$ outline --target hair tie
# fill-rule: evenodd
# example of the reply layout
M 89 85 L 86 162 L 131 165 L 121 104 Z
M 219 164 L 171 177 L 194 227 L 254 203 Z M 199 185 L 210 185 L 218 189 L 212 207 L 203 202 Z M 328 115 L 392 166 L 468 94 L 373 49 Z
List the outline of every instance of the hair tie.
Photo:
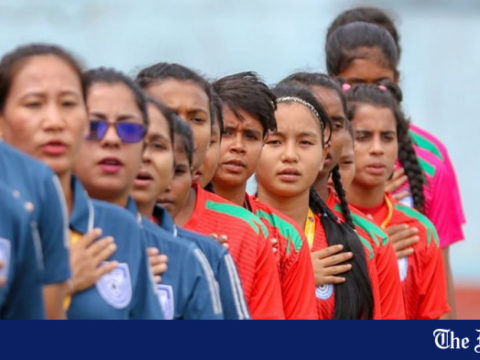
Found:
M 341 89 L 342 87 L 342 91 L 344 92 L 348 91 L 353 87 L 348 83 L 343 83 Z
M 387 87 L 384 85 L 380 84 L 379 86 L 378 84 L 378 88 L 383 91 L 387 91 Z
M 313 115 L 320 121 L 322 129 L 324 129 L 324 124 L 319 114 L 313 105 L 306 101 L 298 97 L 288 96 L 284 97 L 280 97 L 276 99 L 276 104 L 282 103 L 293 102 L 301 104 L 308 108 Z

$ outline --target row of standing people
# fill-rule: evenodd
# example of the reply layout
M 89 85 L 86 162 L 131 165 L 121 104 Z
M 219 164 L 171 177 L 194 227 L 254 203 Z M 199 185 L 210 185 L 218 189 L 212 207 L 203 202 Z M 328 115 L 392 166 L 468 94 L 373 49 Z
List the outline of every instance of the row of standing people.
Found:
M 401 92 L 397 86 L 399 49 L 393 36 L 383 27 L 367 23 L 364 10 L 340 15 L 327 37 L 327 66 L 331 76 L 315 73 L 294 73 L 270 90 L 254 73 L 239 73 L 210 83 L 192 70 L 177 64 L 160 63 L 141 70 L 134 81 L 115 70 L 100 68 L 85 73 L 69 53 L 55 46 L 27 45 L 5 55 L 0 64 L 0 100 L 3 141 L 44 162 L 55 173 L 4 143 L 0 145 L 1 182 L 5 184 L 5 204 L 17 210 L 7 210 L 14 220 L 5 223 L 1 238 L 20 240 L 3 242 L 8 281 L 1 290 L 2 318 L 41 317 L 45 308 L 48 318 L 285 319 L 403 319 L 438 319 L 449 312 L 446 275 L 440 247 L 461 239 L 434 195 L 443 189 L 445 203 L 458 204 L 458 194 L 445 192 L 448 167 L 434 150 L 431 139 L 409 124 L 400 108 Z M 256 195 L 246 195 L 247 180 L 255 173 L 258 186 Z M 38 302 L 21 300 L 27 291 L 35 292 Z M 461 209 L 457 204 L 456 223 L 463 222 Z M 437 235 L 436 224 L 451 224 Z M 29 226 L 12 226 L 22 221 Z

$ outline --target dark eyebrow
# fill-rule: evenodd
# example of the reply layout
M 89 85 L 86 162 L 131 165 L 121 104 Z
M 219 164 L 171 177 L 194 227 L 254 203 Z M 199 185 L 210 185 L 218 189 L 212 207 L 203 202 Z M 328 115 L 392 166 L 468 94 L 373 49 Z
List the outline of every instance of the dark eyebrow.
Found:
M 345 122 L 347 120 L 345 116 L 339 115 L 335 115 L 330 117 L 330 119 L 333 121 L 340 121 Z
M 121 114 L 115 119 L 120 122 L 124 121 L 135 120 L 141 120 L 136 115 L 130 114 Z
M 72 90 L 63 90 L 65 91 L 61 91 L 60 94 L 60 95 L 64 96 L 62 95 L 69 95 L 80 96 L 82 95 L 78 92 L 76 92 Z
M 269 136 L 280 136 L 284 137 L 284 134 L 283 133 L 278 131 L 279 130 L 274 130 L 276 131 L 271 131 L 266 135 Z
M 162 134 L 159 133 L 155 133 L 148 136 L 148 140 L 150 141 L 163 140 L 169 140 L 169 138 Z
M 352 78 L 348 79 L 348 82 L 351 83 L 361 84 L 365 83 L 365 80 L 357 78 Z
M 364 134 L 372 134 L 373 132 L 369 130 L 367 130 L 357 129 L 356 131 L 355 129 L 355 134 L 359 134 L 357 133 Z
M 206 115 L 209 113 L 206 110 L 198 108 L 194 108 L 196 109 L 192 109 L 187 112 L 188 115 L 190 115 L 198 113 L 202 113 Z
M 301 137 L 315 137 L 316 139 L 317 135 L 317 134 L 312 132 L 306 131 L 307 132 L 302 132 L 298 135 Z
M 116 121 L 120 122 L 132 120 L 138 120 L 138 117 L 132 114 L 122 114 L 116 118 Z M 98 112 L 90 112 L 90 117 L 94 117 L 99 118 L 105 121 L 108 119 L 106 118 L 108 118 L 106 114 Z
M 259 131 L 254 129 L 247 129 L 243 131 L 246 133 L 248 133 L 253 134 L 258 136 L 262 136 L 262 132 Z
M 106 115 L 102 113 L 96 112 L 90 112 L 89 116 L 92 117 L 101 118 L 99 119 L 105 120 L 107 119 Z
M 390 130 L 386 131 L 382 131 L 381 134 L 384 135 L 396 135 L 396 131 Z

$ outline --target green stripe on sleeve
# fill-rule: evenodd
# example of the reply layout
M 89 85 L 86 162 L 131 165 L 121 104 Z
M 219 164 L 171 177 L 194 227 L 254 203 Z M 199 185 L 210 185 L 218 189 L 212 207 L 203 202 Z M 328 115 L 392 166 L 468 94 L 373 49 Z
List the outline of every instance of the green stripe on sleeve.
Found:
M 252 228 L 256 234 L 259 234 L 261 230 L 265 238 L 268 238 L 268 230 L 259 218 L 249 211 L 239 206 L 225 203 L 219 203 L 211 200 L 207 200 L 205 207 L 209 210 L 224 214 L 238 218 L 248 223 Z
M 265 219 L 271 226 L 279 229 L 280 233 L 287 241 L 287 255 L 289 255 L 291 250 L 291 245 L 293 244 L 295 251 L 298 252 L 301 248 L 303 244 L 300 236 L 296 228 L 292 224 L 285 220 L 281 218 L 275 214 L 268 213 L 262 210 L 257 210 L 255 214 L 261 219 Z
M 436 245 L 439 246 L 439 240 L 437 232 L 435 227 L 433 223 L 425 216 L 419 212 L 414 209 L 410 208 L 410 207 L 399 204 L 395 204 L 394 207 L 398 210 L 402 212 L 407 216 L 415 219 L 421 223 L 427 230 L 427 245 L 431 245 L 432 239 Z
M 411 130 L 410 129 L 409 134 L 415 144 L 421 148 L 426 150 L 430 152 L 441 160 L 443 161 L 444 160 L 440 150 L 439 149 L 435 143 L 421 135 Z

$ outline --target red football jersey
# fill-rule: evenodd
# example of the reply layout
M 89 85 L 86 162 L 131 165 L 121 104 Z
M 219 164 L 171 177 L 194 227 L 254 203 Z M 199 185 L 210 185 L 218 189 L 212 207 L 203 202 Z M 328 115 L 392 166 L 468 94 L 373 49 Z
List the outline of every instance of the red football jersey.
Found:
M 317 307 L 318 319 L 332 319 L 335 311 L 335 299 L 334 284 L 326 284 L 316 288 Z M 364 247 L 367 265 L 368 275 L 370 276 L 370 280 L 374 302 L 374 310 L 373 319 L 381 319 L 380 296 L 379 291 L 377 271 L 375 266 L 375 262 L 371 256 L 372 254 L 368 248 Z M 313 244 L 310 251 L 314 252 L 325 248 L 329 246 L 327 240 L 325 232 L 320 219 L 320 215 L 316 214 L 315 217 L 315 230 Z
M 360 211 L 349 205 L 352 218 L 357 233 L 361 239 L 365 239 L 371 246 L 377 271 L 380 299 L 381 319 L 405 319 L 405 309 L 396 256 L 392 244 L 389 240 L 387 234 L 377 225 Z M 339 200 L 333 190 L 330 189 L 327 205 L 340 219 L 345 220 L 342 211 Z
M 394 225 L 405 224 L 411 227 L 415 227 L 419 230 L 418 235 L 420 239 L 417 243 L 413 245 L 414 253 L 410 256 L 398 259 L 398 264 L 405 305 L 406 319 L 437 319 L 450 310 L 447 300 L 446 280 L 442 255 L 436 230 L 433 224 L 424 215 L 409 207 L 402 205 L 387 194 L 382 205 L 371 210 L 363 209 L 378 224 L 383 228 Z
M 315 295 L 315 282 L 309 248 L 303 232 L 295 223 L 294 221 L 278 211 L 267 205 L 259 201 L 256 197 L 246 194 L 246 202 L 250 210 L 262 220 L 269 232 L 269 239 L 276 238 L 278 243 L 278 248 L 276 256 L 281 285 L 284 311 L 286 319 L 316 319 L 317 315 Z
M 228 236 L 229 250 L 236 264 L 241 281 L 252 319 L 284 319 L 281 288 L 276 264 L 271 245 L 267 240 L 268 232 L 262 221 L 250 212 L 215 194 L 209 193 L 196 184 L 196 201 L 192 217 L 185 223 L 184 228 L 206 235 L 216 234 Z

